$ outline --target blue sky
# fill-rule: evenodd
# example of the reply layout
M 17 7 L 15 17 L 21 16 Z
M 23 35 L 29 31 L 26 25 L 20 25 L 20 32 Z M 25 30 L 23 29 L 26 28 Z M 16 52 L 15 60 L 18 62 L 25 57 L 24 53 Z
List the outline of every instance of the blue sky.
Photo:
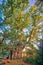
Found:
M 31 6 L 35 4 L 34 3 L 37 1 L 35 0 L 30 0 L 30 4 Z
M 2 2 L 2 0 L 0 0 L 0 5 Z

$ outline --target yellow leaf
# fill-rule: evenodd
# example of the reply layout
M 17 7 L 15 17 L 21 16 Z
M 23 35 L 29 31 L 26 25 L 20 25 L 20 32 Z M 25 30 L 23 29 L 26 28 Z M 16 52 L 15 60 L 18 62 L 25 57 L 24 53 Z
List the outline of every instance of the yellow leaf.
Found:
M 38 18 L 43 20 L 43 16 L 38 16 L 40 17 Z
M 37 9 L 36 6 L 32 6 L 32 10 L 35 11 Z

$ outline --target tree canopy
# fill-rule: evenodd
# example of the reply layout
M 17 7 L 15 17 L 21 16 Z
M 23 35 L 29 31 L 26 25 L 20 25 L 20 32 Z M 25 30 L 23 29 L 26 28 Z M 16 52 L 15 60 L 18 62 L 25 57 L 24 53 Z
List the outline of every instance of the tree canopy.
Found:
M 40 28 L 42 30 L 43 25 L 40 26 L 40 23 L 43 23 L 43 15 L 40 14 L 43 13 L 43 11 L 41 9 L 40 7 L 42 7 L 41 5 L 39 8 L 36 6 L 37 4 L 34 5 L 32 6 L 30 6 L 29 0 L 2 0 L 2 4 L 0 4 L 0 11 L 1 11 L 1 14 L 2 16 L 0 16 L 0 20 L 2 21 L 0 22 L 0 26 L 2 28 L 3 32 L 2 35 L 5 39 L 8 39 L 14 41 L 15 43 L 18 43 L 18 42 L 24 42 L 25 43 L 26 42 L 27 43 L 27 38 L 29 38 L 28 41 L 34 41 L 34 40 L 36 41 L 39 42 L 40 39 L 38 38 L 39 35 L 42 34 L 42 31 L 40 32 Z M 27 12 L 24 11 L 27 10 Z M 39 1 L 36 1 L 39 2 Z M 29 9 L 28 8 L 29 8 Z M 28 10 L 27 9 L 28 9 Z M 41 11 L 42 11 L 42 12 Z M 3 27 L 3 28 L 2 28 Z M 26 31 L 27 30 L 27 31 Z

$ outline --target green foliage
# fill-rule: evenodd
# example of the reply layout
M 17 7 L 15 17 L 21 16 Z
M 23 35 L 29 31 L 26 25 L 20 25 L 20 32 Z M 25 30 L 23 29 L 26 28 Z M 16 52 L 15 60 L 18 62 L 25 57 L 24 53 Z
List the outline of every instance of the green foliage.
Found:
M 36 59 L 35 59 L 32 57 L 23 57 L 23 61 L 27 63 L 29 63 L 33 65 L 36 65 Z
M 23 57 L 23 61 L 27 63 L 31 63 L 33 65 L 43 65 L 43 55 L 42 51 L 43 53 L 42 49 L 39 50 L 35 53 L 37 53 L 37 57 L 35 59 L 34 56 L 28 56 L 30 57 L 25 56 Z
M 43 48 L 40 48 L 38 51 L 38 58 L 35 60 L 37 60 L 37 64 L 39 65 L 43 65 L 43 49 L 42 51 Z
M 33 44 L 32 46 L 31 41 L 37 42 L 36 43 L 40 41 L 40 38 L 38 38 L 39 34 L 43 32 L 40 32 L 40 28 L 41 30 L 43 26 L 37 25 L 40 24 L 40 21 L 42 24 L 43 20 L 43 15 L 40 16 L 41 13 L 43 13 L 42 7 L 43 5 L 43 1 L 41 0 L 39 1 L 37 0 L 36 4 L 30 7 L 29 2 L 29 0 L 9 0 L 5 1 L 3 0 L 1 5 L 0 6 L 0 11 L 2 12 L 4 19 L 2 23 L 0 23 L 0 26 L 4 27 L 4 33 L 2 35 L 5 39 L 6 41 L 6 38 L 11 40 L 14 41 L 14 45 L 15 43 L 14 48 L 15 48 L 19 47 L 17 45 L 17 43 L 22 43 L 23 42 L 27 44 L 28 43 L 30 48 L 31 47 L 32 48 L 31 52 L 29 49 L 27 52 L 29 54 L 31 54 L 36 53 L 36 55 L 38 55 L 37 59 L 36 57 L 35 59 L 33 54 L 33 57 L 29 56 L 31 57 L 24 57 L 23 60 L 28 63 L 32 63 L 34 65 L 39 65 L 43 64 L 41 58 L 42 60 L 42 56 L 41 51 L 40 49 L 37 54 L 37 50 L 34 48 L 33 49 Z M 9 43 L 8 45 L 4 44 L 2 45 L 0 45 L 0 48 L 4 48 L 3 49 L 7 47 L 7 48 L 11 48 L 12 47 Z M 28 28 L 28 32 L 27 32 L 25 36 L 25 34 L 23 30 L 26 28 L 27 30 Z M 26 9 L 27 11 L 28 7 L 30 8 L 25 14 L 25 11 Z M 27 38 L 29 38 L 29 39 L 27 43 Z M 36 6 L 37 4 L 41 6 Z M 4 43 L 2 42 L 0 41 L 0 43 Z M 28 33 L 29 31 L 29 34 L 27 34 Z M 6 24 L 6 28 L 5 26 Z
M 18 40 L 22 42 L 27 39 L 23 31 L 26 28 L 27 28 L 29 33 L 28 35 L 29 37 L 30 38 L 29 41 L 30 41 L 31 38 L 33 39 L 33 37 L 38 38 L 36 37 L 36 33 L 39 33 L 36 31 L 38 28 L 37 28 L 37 25 L 38 25 L 37 22 L 39 21 L 39 16 L 40 16 L 40 10 L 36 7 L 36 5 L 32 6 L 31 7 L 29 6 L 29 0 L 8 0 L 6 1 L 6 4 L 4 4 L 5 2 L 4 0 L 2 1 L 2 5 L 1 6 L 3 7 L 1 9 L 3 11 L 2 13 L 3 13 L 4 21 L 3 22 L 4 22 L 4 24 L 2 23 L 1 26 L 4 26 L 4 25 L 8 26 L 9 29 L 10 29 L 10 31 L 5 29 L 5 31 L 4 31 L 3 36 L 6 39 L 7 38 L 11 40 L 14 41 L 14 42 Z M 25 13 L 25 11 L 27 8 L 30 7 L 29 11 Z M 34 32 L 33 34 L 32 32 Z M 37 12 L 39 12 L 37 13 Z M 35 33 L 35 32 L 37 32 Z M 4 10 L 4 11 L 3 11 Z M 33 28 L 34 27 L 34 28 Z M 29 29 L 28 28 L 29 28 Z M 32 29 L 33 28 L 33 29 Z M 34 31 L 33 30 L 34 30 Z M 34 35 L 34 36 L 33 35 Z
M 38 50 L 38 54 L 37 63 L 39 65 L 43 65 L 43 47 L 42 47 Z

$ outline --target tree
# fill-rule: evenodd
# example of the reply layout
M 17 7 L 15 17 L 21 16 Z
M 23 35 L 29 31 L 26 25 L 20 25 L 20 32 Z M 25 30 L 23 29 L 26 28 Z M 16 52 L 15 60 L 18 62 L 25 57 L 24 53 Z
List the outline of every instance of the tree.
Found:
M 36 5 L 30 7 L 29 2 L 28 0 L 26 0 L 24 1 L 24 0 L 18 0 L 16 1 L 16 0 L 7 0 L 7 1 L 5 1 L 3 0 L 0 8 L 1 8 L 1 11 L 2 11 L 3 17 L 4 19 L 2 23 L 0 23 L 0 26 L 2 26 L 3 27 L 4 26 L 5 28 L 4 28 L 5 29 L 3 34 L 3 37 L 6 39 L 7 38 L 13 41 L 16 43 L 16 42 L 24 42 L 28 38 L 25 36 L 24 31 L 23 31 L 25 28 L 28 29 L 29 33 L 28 36 L 29 36 L 29 41 L 32 41 L 30 39 L 33 39 L 33 37 L 38 38 L 38 37 L 36 37 L 36 33 L 38 33 L 39 28 L 38 28 L 39 26 L 38 26 L 38 22 L 41 23 L 39 22 L 39 18 L 40 18 L 40 20 L 43 18 L 43 16 L 40 16 L 40 10 L 37 7 Z M 25 9 L 28 8 L 29 6 L 30 8 L 29 11 L 25 13 Z M 29 30 L 29 28 L 31 29 Z M 31 25 L 31 28 L 30 28 Z M 35 33 L 35 32 L 37 32 Z
M 31 6 L 29 4 L 29 0 L 6 0 L 8 1 L 3 0 L 1 5 L 0 6 L 0 10 L 3 15 L 2 17 L 1 15 L 1 20 L 2 22 L 0 24 L 1 27 L 3 27 L 3 36 L 5 40 L 6 38 L 12 40 L 13 42 L 19 44 L 17 43 L 21 44 L 23 42 L 27 44 L 28 43 L 34 41 L 32 42 L 38 43 L 36 42 L 40 42 L 40 38 L 38 37 L 39 35 L 39 33 L 43 34 L 42 33 L 42 31 L 40 33 L 40 28 L 41 30 L 43 26 L 42 24 L 40 27 L 39 23 L 42 22 L 43 22 L 43 15 L 40 15 L 42 11 L 43 10 L 39 10 L 43 8 L 41 8 L 40 7 L 42 7 L 42 3 L 41 5 L 39 8 L 37 6 L 35 5 L 30 7 Z M 29 29 L 28 30 L 26 34 L 25 36 L 24 29 Z M 30 8 L 29 9 L 25 14 L 25 11 L 29 6 Z M 27 42 L 27 38 L 29 38 L 28 42 Z M 25 30 L 25 31 L 26 31 L 27 30 Z M 28 32 L 29 32 L 29 33 L 28 34 Z M 28 36 L 27 37 L 27 35 L 28 35 Z

